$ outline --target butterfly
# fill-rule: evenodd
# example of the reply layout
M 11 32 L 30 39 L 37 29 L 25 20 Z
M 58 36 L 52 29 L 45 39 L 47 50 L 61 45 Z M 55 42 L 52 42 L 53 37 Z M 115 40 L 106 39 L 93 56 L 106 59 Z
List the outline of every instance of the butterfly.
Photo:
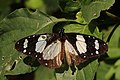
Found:
M 50 68 L 57 68 L 61 67 L 62 63 L 66 60 L 67 64 L 70 65 L 72 64 L 79 65 L 79 64 L 84 62 L 91 58 L 97 58 L 101 55 L 105 54 L 107 52 L 108 48 L 107 44 L 103 41 L 93 36 L 83 34 L 75 33 L 64 33 L 64 29 L 60 29 L 59 33 L 51 33 L 37 34 L 31 35 L 27 37 L 21 39 L 16 42 L 15 47 L 16 50 L 23 53 L 24 54 L 31 56 L 36 58 L 40 64 Z

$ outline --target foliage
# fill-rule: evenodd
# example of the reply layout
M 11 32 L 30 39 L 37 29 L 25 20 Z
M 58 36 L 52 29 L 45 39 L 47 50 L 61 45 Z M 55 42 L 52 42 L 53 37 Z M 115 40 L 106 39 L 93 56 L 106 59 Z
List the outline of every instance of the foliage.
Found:
M 1 0 L 0 3 L 0 35 L 0 60 L 1 58 L 0 65 L 0 80 L 7 80 L 6 76 L 9 75 L 17 75 L 29 73 L 34 72 L 35 77 L 34 80 L 40 80 L 38 79 L 47 80 L 112 80 L 119 80 L 120 78 L 119 74 L 120 72 L 120 37 L 119 33 L 120 29 L 119 24 L 120 19 L 119 19 L 118 15 L 112 12 L 114 8 L 113 4 L 114 4 L 115 0 L 25 0 L 27 1 L 19 0 Z M 52 30 L 57 30 L 62 27 L 64 27 L 66 33 L 69 32 L 75 32 L 84 34 L 93 35 L 97 37 L 102 39 L 108 43 L 109 49 L 107 54 L 109 57 L 104 56 L 99 59 L 101 60 L 95 60 L 85 63 L 81 64 L 80 68 L 74 67 L 76 68 L 75 72 L 73 68 L 67 67 L 69 68 L 53 69 L 47 68 L 41 65 L 39 65 L 35 66 L 34 63 L 37 64 L 36 60 L 32 59 L 31 63 L 34 65 L 32 66 L 25 64 L 25 60 L 27 59 L 29 61 L 25 54 L 20 54 L 22 53 L 16 51 L 14 47 L 16 41 L 26 36 L 33 34 L 48 33 L 52 33 Z

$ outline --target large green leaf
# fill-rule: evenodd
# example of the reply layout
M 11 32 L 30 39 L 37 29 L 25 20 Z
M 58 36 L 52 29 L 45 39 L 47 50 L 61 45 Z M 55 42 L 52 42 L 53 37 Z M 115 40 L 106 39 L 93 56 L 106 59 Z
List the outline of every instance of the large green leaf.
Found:
M 86 21 L 86 22 L 90 22 L 91 20 L 96 18 L 100 16 L 100 12 L 103 10 L 109 9 L 113 4 L 115 1 L 116 0 L 81 0 L 83 1 L 80 0 L 80 2 L 82 5 L 81 4 L 81 9 L 83 16 Z
M 7 17 L 0 23 L 0 43 L 1 41 L 0 46 L 0 60 L 1 58 L 0 65 L 1 65 L 0 67 L 0 71 L 1 73 L 0 74 L 8 74 L 8 73 L 12 75 L 13 74 L 18 74 L 30 72 L 34 69 L 29 66 L 24 64 L 22 61 L 24 57 L 24 55 L 16 51 L 14 47 L 15 46 L 15 42 L 21 38 L 22 38 L 29 35 L 37 33 L 41 33 L 50 32 L 52 31 L 52 28 L 55 23 L 56 18 L 52 17 L 49 16 L 41 12 L 37 12 L 37 11 L 33 13 L 29 11 L 26 9 L 19 9 L 12 13 Z M 10 69 L 13 67 L 13 63 L 15 66 L 13 70 Z

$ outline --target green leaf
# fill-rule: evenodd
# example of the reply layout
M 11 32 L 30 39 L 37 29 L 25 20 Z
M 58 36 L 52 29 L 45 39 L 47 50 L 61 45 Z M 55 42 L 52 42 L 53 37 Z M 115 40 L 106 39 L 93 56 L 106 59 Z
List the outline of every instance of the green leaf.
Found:
M 60 74 L 62 73 L 56 73 L 56 76 L 57 80 L 76 80 L 76 75 L 78 70 L 75 70 L 77 71 L 73 73 L 75 74 L 72 74 L 72 71 L 69 66 L 69 69 L 65 71 L 63 72 L 65 73 Z
M 10 13 L 10 5 L 14 2 L 11 0 L 0 0 L 0 21 L 6 16 Z
M 98 63 L 96 59 L 95 61 L 94 61 L 86 66 L 87 67 L 82 68 L 79 72 L 78 70 L 77 77 L 76 76 L 77 79 L 75 80 L 93 80 L 95 75 L 95 73 L 98 67 Z
M 35 80 L 41 80 L 39 79 L 46 80 L 56 80 L 55 75 L 55 70 L 53 69 L 42 66 L 40 66 L 35 72 Z
M 36 9 L 37 9 L 46 13 L 51 14 L 56 11 L 58 11 L 56 10 L 60 7 L 59 6 L 58 0 L 27 0 L 25 1 L 25 5 L 27 8 Z
M 120 76 L 119 78 L 120 66 L 120 59 L 118 59 L 115 63 L 114 65 L 110 65 L 105 63 L 106 62 L 100 62 L 100 67 L 98 68 L 97 75 L 97 80 L 110 80 L 112 77 L 113 76 L 115 75 L 115 79 L 119 80 Z M 109 62 L 110 62 L 110 61 L 109 60 Z M 104 77 L 101 77 L 102 76 Z
M 109 30 L 102 30 L 102 31 L 104 35 L 103 36 L 105 41 L 107 41 L 109 37 L 115 26 L 114 24 L 113 26 L 109 26 L 108 29 Z M 107 24 L 106 23 L 106 25 L 107 25 Z
M 74 24 L 69 24 L 64 26 L 65 32 L 66 33 L 74 32 L 79 33 L 83 33 L 87 32 L 86 27 L 87 29 L 87 25 Z
M 115 1 L 116 0 L 97 0 L 91 1 L 93 0 L 82 0 L 84 1 L 80 3 L 82 4 L 81 7 L 81 11 L 83 15 L 83 17 L 85 20 L 85 21 L 89 23 L 91 20 L 96 18 L 100 16 L 100 12 L 103 10 L 109 9 L 113 4 Z
M 4 10 L 4 9 L 10 5 L 13 1 L 9 0 L 0 0 L 0 11 Z M 4 3 L 4 4 L 3 5 L 3 3 Z
M 43 5 L 43 1 L 41 0 L 27 0 L 25 3 L 26 7 L 34 9 L 41 8 Z
M 76 70 L 73 75 L 72 73 L 73 73 L 71 69 L 70 68 L 67 70 L 63 72 L 65 73 L 56 73 L 56 76 L 57 80 L 93 80 L 95 73 L 98 67 L 98 63 L 97 60 L 94 61 L 90 63 L 86 66 L 79 70 L 78 69 L 76 66 Z M 83 64 L 84 64 L 84 63 L 83 62 Z M 79 65 L 79 67 L 80 67 L 80 66 Z
M 115 66 L 120 66 L 120 59 L 118 59 L 115 64 Z
M 120 48 L 118 48 L 112 47 L 114 48 L 109 48 L 108 53 L 109 57 L 112 58 L 116 58 L 120 57 L 120 53 L 118 52 L 120 52 Z M 109 42 L 109 44 L 110 44 L 110 43 Z
M 87 24 L 82 16 L 82 12 L 78 12 L 76 15 L 76 19 L 77 17 L 76 21 L 82 24 Z
M 32 67 L 25 64 L 22 60 L 15 60 L 15 62 L 14 62 L 14 66 L 12 65 L 12 67 L 14 67 L 13 69 L 5 73 L 5 75 L 19 75 L 19 74 L 25 74 L 25 73 L 29 73 L 36 70 L 37 69 L 37 67 Z M 16 62 L 16 63 L 15 62 Z M 15 67 L 14 66 L 15 66 Z
M 92 20 L 99 17 L 100 16 L 100 12 L 104 10 L 107 10 L 108 9 L 114 4 L 115 0 L 74 0 L 76 1 L 72 0 L 60 0 L 59 3 L 60 3 L 60 7 L 62 8 L 64 12 L 70 12 L 71 10 L 71 12 L 75 11 L 80 10 L 79 12 L 82 12 L 82 15 L 86 22 L 88 23 Z
M 64 9 L 64 12 L 69 12 L 74 11 L 79 9 L 80 5 L 78 0 L 74 1 L 72 0 L 68 0 L 68 3 L 67 1 Z M 62 5 L 61 4 L 61 6 L 62 6 Z
M 115 75 L 115 79 L 118 80 L 120 80 L 120 74 L 119 76 L 120 72 L 120 67 L 119 65 L 116 69 Z
M 23 59 L 25 58 L 24 54 L 21 53 L 15 50 L 15 42 L 24 37 L 28 36 L 28 35 L 44 33 L 51 33 L 52 31 L 53 26 L 58 22 L 64 21 L 68 21 L 70 20 L 62 19 L 56 19 L 55 17 L 49 16 L 39 11 L 33 12 L 28 11 L 30 10 L 24 9 L 19 9 L 12 13 L 3 20 L 1 21 L 0 26 L 0 42 L 1 40 L 0 47 L 0 59 L 1 59 L 0 63 L 1 67 L 0 65 L 0 70 L 1 74 L 7 74 L 11 75 L 16 74 L 21 74 L 28 73 L 35 70 L 37 68 L 29 66 L 23 63 Z
M 120 34 L 119 36 L 120 27 L 117 27 L 117 28 L 111 38 L 109 44 L 108 54 L 111 58 L 115 58 L 120 57 L 120 53 L 119 55 L 120 49 Z
M 43 0 L 45 4 L 44 7 L 46 11 L 48 14 L 53 14 L 51 13 L 55 14 L 53 13 L 58 11 L 57 10 L 61 7 L 59 5 L 59 1 L 57 0 Z
M 0 75 L 0 80 L 8 80 L 4 75 Z
M 113 76 L 115 72 L 115 68 L 113 67 L 111 67 L 108 71 L 106 75 L 105 73 L 105 80 L 110 80 L 112 76 Z
M 65 25 L 64 28 L 66 33 L 74 32 L 78 33 L 85 34 L 97 37 L 98 38 L 102 39 L 102 33 L 100 32 L 99 31 L 97 27 L 90 27 L 92 26 L 89 27 L 88 25 L 84 24 L 85 25 L 81 24 L 67 24 L 69 25 Z
M 4 8 L 4 9 L 0 11 L 0 21 L 6 16 L 9 14 L 10 10 L 10 9 L 11 8 L 8 7 Z
M 108 77 L 112 77 L 111 76 L 112 73 L 113 75 L 112 70 L 109 74 L 108 71 L 110 70 L 111 66 L 102 61 L 101 60 L 100 65 L 98 68 L 97 73 L 96 80 L 108 80 Z M 106 76 L 106 74 L 107 74 L 107 75 Z
M 1 74 L 18 74 L 27 73 L 33 71 L 34 69 L 27 65 L 23 64 L 22 60 L 24 59 L 23 54 L 18 52 L 19 51 L 16 51 L 14 47 L 15 47 L 15 42 L 20 39 L 24 37 L 32 34 L 39 33 L 52 32 L 52 28 L 55 23 L 56 18 L 52 17 L 49 16 L 41 12 L 36 11 L 36 12 L 33 13 L 29 11 L 26 9 L 19 9 L 12 13 L 7 17 L 3 20 L 1 21 L 0 26 L 0 43 L 1 41 L 0 46 L 0 66 L 1 64 L 0 69 Z M 11 70 L 11 67 L 12 69 L 14 63 L 16 63 L 14 70 Z M 22 55 L 22 59 L 20 58 Z
M 115 72 L 115 79 L 120 80 L 120 75 L 119 77 L 120 71 L 120 59 L 116 61 L 115 66 L 116 67 Z
M 36 34 L 47 33 L 51 33 L 52 31 L 53 26 L 58 22 L 72 21 L 76 21 L 74 20 L 62 19 L 58 19 L 54 17 L 47 15 L 39 11 L 31 12 L 29 10 L 25 9 L 19 9 L 12 13 L 7 17 L 0 23 L 0 42 L 0 60 L 1 58 L 0 65 L 0 71 L 2 75 L 7 74 L 11 75 L 28 73 L 35 70 L 37 68 L 29 66 L 23 63 L 23 60 L 25 56 L 21 53 L 15 50 L 14 45 L 15 47 L 15 42 L 20 39 L 29 35 Z M 73 24 L 69 24 L 65 26 L 64 25 L 65 31 L 66 32 L 71 32 L 74 30 L 75 32 L 92 35 L 96 35 L 95 36 L 100 38 L 101 36 L 101 32 L 100 34 L 97 28 L 89 27 L 88 26 L 88 25 Z M 83 76 L 83 74 L 81 74 L 81 71 L 84 72 L 86 73 L 84 75 L 87 76 L 82 78 L 89 78 L 86 80 L 92 80 L 95 72 L 96 70 L 96 65 L 98 65 L 99 64 L 95 62 L 97 61 L 95 61 L 91 63 L 83 69 L 78 72 L 77 75 L 77 79 L 79 79 L 79 77 Z M 40 69 L 37 70 L 36 75 L 36 80 L 40 77 L 41 77 L 45 74 L 47 74 L 46 76 L 45 79 L 55 79 L 54 70 L 41 68 L 41 66 L 40 65 Z M 87 72 L 89 68 L 91 68 L 88 73 Z M 69 71 L 68 74 L 65 73 L 67 77 L 69 73 Z M 38 76 L 39 73 L 42 76 Z M 15 67 L 13 66 L 14 64 L 15 66 Z M 94 68 L 94 69 L 92 68 L 93 66 Z M 55 27 L 57 27 L 56 25 Z M 46 73 L 50 73 L 48 74 Z M 73 79 L 75 79 L 74 77 Z M 73 28 L 70 28 L 71 27 Z M 81 30 L 78 30 L 79 29 Z

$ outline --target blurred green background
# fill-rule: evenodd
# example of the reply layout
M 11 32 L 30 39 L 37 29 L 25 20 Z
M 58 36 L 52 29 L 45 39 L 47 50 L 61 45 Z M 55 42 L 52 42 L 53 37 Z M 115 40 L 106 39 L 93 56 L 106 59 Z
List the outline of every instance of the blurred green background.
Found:
M 0 0 L 0 42 L 1 40 L 0 47 L 0 60 L 1 58 L 0 65 L 0 80 L 53 80 L 120 80 L 120 33 L 119 35 L 120 29 L 120 25 L 119 27 L 120 21 L 120 1 L 118 0 Z M 73 75 L 71 75 L 71 70 L 67 69 L 69 70 L 60 73 L 59 70 L 52 69 L 46 68 L 42 66 L 38 67 L 35 66 L 33 67 L 26 65 L 23 61 L 26 56 L 15 51 L 14 47 L 15 41 L 19 40 L 21 38 L 31 34 L 37 33 L 52 32 L 53 27 L 54 29 L 64 26 L 66 32 L 80 32 L 80 33 L 93 35 L 104 40 L 108 45 L 108 50 L 107 54 L 98 60 L 91 62 L 80 70 L 79 70 Z M 33 58 L 31 62 L 35 62 Z M 76 24 L 76 22 L 78 23 L 80 24 Z

